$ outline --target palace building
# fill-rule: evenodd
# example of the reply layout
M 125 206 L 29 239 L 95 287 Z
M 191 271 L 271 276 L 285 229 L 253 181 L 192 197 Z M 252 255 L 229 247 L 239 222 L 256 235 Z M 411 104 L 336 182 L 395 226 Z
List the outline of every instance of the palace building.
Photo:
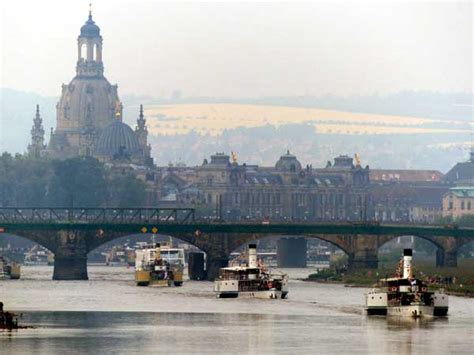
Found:
M 157 204 L 167 204 L 179 206 L 193 205 L 201 208 L 206 215 L 227 220 L 238 219 L 258 219 L 269 218 L 273 220 L 338 220 L 342 221 L 366 219 L 369 208 L 369 167 L 362 168 L 359 163 L 354 164 L 352 158 L 345 156 L 335 158 L 334 164 L 329 163 L 325 168 L 314 168 L 309 165 L 303 167 L 296 157 L 288 151 L 276 163 L 274 167 L 262 167 L 255 165 L 239 164 L 235 155 L 230 156 L 223 153 L 217 153 L 211 156 L 210 161 L 205 159 L 202 165 L 194 168 L 180 167 L 162 168 L 159 180 L 162 182 L 157 190 Z

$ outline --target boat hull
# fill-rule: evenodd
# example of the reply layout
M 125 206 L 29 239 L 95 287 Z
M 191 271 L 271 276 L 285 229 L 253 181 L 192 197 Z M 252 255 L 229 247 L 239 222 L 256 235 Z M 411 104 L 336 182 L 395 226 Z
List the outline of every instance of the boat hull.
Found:
M 19 264 L 13 263 L 12 265 L 8 265 L 6 270 L 2 270 L 3 268 L 0 264 L 0 279 L 3 280 L 8 279 L 15 280 L 20 279 L 21 273 L 21 268 Z
M 430 306 L 420 305 L 408 305 L 404 306 L 387 307 L 387 315 L 390 316 L 402 317 L 421 318 L 430 318 L 434 316 L 434 307 Z
M 247 298 L 268 299 L 285 299 L 288 293 L 287 291 L 269 290 L 263 291 L 226 291 L 217 293 L 216 298 Z
M 153 278 L 153 276 L 151 272 L 144 270 L 136 270 L 135 273 L 135 279 L 137 286 L 163 287 L 180 286 L 183 284 L 182 275 L 173 279 L 157 279 Z

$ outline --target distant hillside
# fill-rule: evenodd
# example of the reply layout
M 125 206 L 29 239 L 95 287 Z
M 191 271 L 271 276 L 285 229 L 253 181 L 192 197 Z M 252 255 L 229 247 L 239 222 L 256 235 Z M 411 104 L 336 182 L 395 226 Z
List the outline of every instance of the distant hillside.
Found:
M 3 88 L 0 91 L 0 152 L 7 151 L 14 153 L 20 152 L 21 153 L 25 151 L 30 140 L 30 131 L 32 127 L 34 115 L 35 115 L 36 104 L 39 104 L 45 130 L 49 134 L 50 128 L 55 126 L 55 107 L 57 99 L 53 97 L 44 97 L 34 93 L 24 92 Z
M 468 122 L 449 118 L 437 119 L 419 117 L 358 113 L 312 108 L 260 105 L 212 103 L 204 104 L 150 105 L 146 107 L 146 114 L 149 118 L 149 130 L 154 134 L 182 134 L 195 131 L 201 134 L 220 135 L 224 130 L 259 127 L 266 125 L 276 126 L 302 124 L 313 127 L 313 131 L 318 133 L 358 135 L 397 134 L 432 134 L 455 133 L 469 133 L 470 127 Z
M 472 94 L 412 93 L 408 92 L 387 96 L 341 98 L 332 96 L 319 97 L 293 97 L 250 99 L 199 98 L 173 99 L 155 98 L 148 96 L 123 96 L 124 110 L 124 120 L 133 127 L 138 113 L 138 104 L 144 103 L 148 122 L 153 155 L 158 165 L 181 162 L 191 165 L 200 164 L 204 158 L 217 151 L 237 151 L 239 161 L 269 165 L 274 164 L 280 154 L 289 149 L 297 155 L 303 164 L 324 165 L 326 161 L 339 154 L 352 154 L 357 152 L 363 157 L 363 163 L 382 168 L 421 168 L 447 170 L 456 162 L 467 158 L 467 150 L 469 145 L 472 114 Z M 55 126 L 57 97 L 42 97 L 33 93 L 28 93 L 7 89 L 0 89 L 1 104 L 0 117 L 0 151 L 24 152 L 30 139 L 30 131 L 36 103 L 40 104 L 45 129 L 49 137 L 49 128 Z

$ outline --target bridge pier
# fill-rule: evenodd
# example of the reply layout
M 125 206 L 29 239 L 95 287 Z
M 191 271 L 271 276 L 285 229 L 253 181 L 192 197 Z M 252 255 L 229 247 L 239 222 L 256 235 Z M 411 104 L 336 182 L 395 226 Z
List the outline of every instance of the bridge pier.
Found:
M 54 269 L 53 276 L 53 280 L 88 280 L 87 265 L 87 256 L 82 257 L 76 256 L 72 257 L 68 256 L 62 256 L 55 253 Z
M 88 280 L 87 265 L 87 249 L 84 236 L 72 231 L 59 231 L 57 236 L 58 244 L 57 248 L 54 250 L 55 256 L 53 278 L 53 280 Z
M 277 244 L 277 263 L 278 267 L 287 268 L 305 268 L 307 265 L 307 240 L 304 238 L 279 238 Z
M 229 258 L 226 256 L 213 256 L 208 253 L 207 255 L 206 266 L 207 280 L 213 281 L 214 280 L 218 277 L 219 273 L 219 269 L 228 266 Z
M 462 238 L 450 236 L 440 237 L 439 235 L 434 237 L 430 238 L 438 247 L 436 254 L 436 267 L 458 267 L 457 257 L 457 253 L 458 249 L 469 242 L 471 240 L 468 238 Z
M 456 267 L 458 266 L 457 261 L 457 250 L 447 250 L 449 251 L 444 251 L 443 256 L 444 261 L 444 265 L 442 266 L 449 267 Z
M 440 248 L 437 248 L 436 253 L 436 267 L 444 267 L 445 263 L 444 254 L 444 250 Z
M 378 250 L 374 249 L 365 248 L 361 250 L 357 250 L 353 253 L 349 254 L 349 263 L 348 267 L 352 270 L 365 269 L 374 269 L 378 268 Z

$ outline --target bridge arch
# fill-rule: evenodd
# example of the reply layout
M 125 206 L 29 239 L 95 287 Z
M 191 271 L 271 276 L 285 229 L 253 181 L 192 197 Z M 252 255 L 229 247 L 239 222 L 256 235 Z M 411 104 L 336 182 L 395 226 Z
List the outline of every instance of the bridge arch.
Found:
M 106 238 L 97 240 L 93 242 L 89 248 L 88 254 L 98 248 L 103 247 L 110 243 L 111 244 L 118 241 L 119 239 L 123 239 L 128 238 L 133 240 L 134 238 L 139 239 L 147 238 L 150 243 L 153 234 L 149 233 L 114 233 L 113 236 Z M 193 246 L 204 252 L 206 252 L 205 248 L 196 241 L 196 238 L 188 234 L 180 234 L 176 235 L 170 234 L 164 234 L 160 233 L 156 235 L 157 239 L 160 239 L 164 237 L 170 237 L 174 239 L 179 241 L 184 242 Z
M 328 243 L 336 247 L 341 250 L 346 254 L 350 253 L 346 250 L 346 246 L 342 246 L 334 238 L 330 238 L 330 236 L 320 235 L 305 234 L 301 235 L 273 234 L 265 234 L 263 235 L 257 234 L 254 239 L 250 239 L 237 246 L 232 252 L 240 248 L 246 244 L 252 241 L 261 241 L 266 239 L 293 238 L 302 238 L 313 239 L 323 241 Z
M 351 252 L 349 245 L 349 241 L 345 240 L 345 236 L 336 235 L 320 234 L 269 234 L 271 233 L 264 234 L 258 233 L 260 234 L 247 234 L 244 236 L 235 238 L 233 243 L 230 244 L 229 255 L 231 251 L 232 252 L 253 241 L 261 240 L 271 238 L 306 238 L 315 239 L 327 242 L 341 250 L 346 254 L 350 256 Z
M 473 256 L 468 255 L 471 253 L 474 253 L 474 240 L 469 240 L 464 243 L 457 248 L 457 253 L 462 255 L 463 253 L 466 257 L 466 254 L 468 258 L 474 256 L 474 255 L 470 254 Z
M 0 233 L 0 240 L 6 237 L 8 238 L 24 240 L 37 244 L 45 248 L 51 252 L 55 254 L 55 244 L 53 240 L 47 236 L 40 232 L 24 231 L 15 231 L 15 233 Z
M 434 238 L 426 235 L 389 235 L 381 242 L 378 248 L 379 249 L 383 247 L 386 244 L 394 240 L 395 239 L 403 237 L 409 237 L 418 238 L 429 242 L 439 249 L 444 250 L 444 246 L 440 243 Z
M 277 240 L 277 255 L 278 267 L 288 267 L 305 268 L 307 265 L 307 241 L 309 240 L 322 241 L 328 243 L 344 253 L 348 257 L 347 261 L 350 262 L 353 258 L 349 248 L 349 243 L 344 236 L 316 234 L 271 234 L 250 234 L 243 237 L 237 238 L 237 242 L 232 244 L 226 256 L 229 259 L 232 252 L 245 250 L 247 243 L 268 240 Z

